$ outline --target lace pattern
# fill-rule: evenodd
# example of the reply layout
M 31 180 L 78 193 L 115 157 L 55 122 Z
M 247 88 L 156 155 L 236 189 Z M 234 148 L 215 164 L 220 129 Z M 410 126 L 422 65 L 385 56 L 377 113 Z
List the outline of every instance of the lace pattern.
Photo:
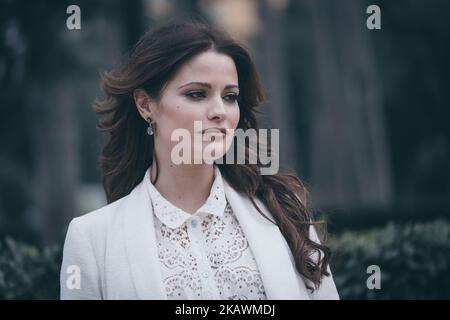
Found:
M 258 300 L 267 299 L 261 277 L 251 249 L 243 231 L 231 207 L 226 199 L 221 176 L 219 169 L 215 166 L 215 178 L 208 198 L 204 205 L 194 214 L 187 213 L 173 205 L 160 194 L 153 185 L 149 183 L 149 191 L 153 207 L 158 254 L 164 285 L 168 299 L 219 299 L 228 300 L 247 299 Z
M 201 224 L 201 229 L 191 229 L 188 221 L 178 228 L 171 229 L 159 221 L 155 220 L 156 233 L 158 241 L 158 255 L 161 267 L 166 294 L 169 299 L 221 299 L 228 300 L 243 299 L 266 299 L 264 288 L 258 269 L 247 240 L 229 204 L 227 204 L 223 217 L 210 214 L 206 215 Z M 189 232 L 195 233 L 197 230 L 197 234 L 190 235 Z M 198 241 L 199 237 L 204 241 Z

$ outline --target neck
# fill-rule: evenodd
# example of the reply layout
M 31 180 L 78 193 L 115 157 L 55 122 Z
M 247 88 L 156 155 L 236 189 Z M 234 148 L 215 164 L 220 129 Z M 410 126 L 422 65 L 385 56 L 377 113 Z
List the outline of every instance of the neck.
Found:
M 159 191 L 162 196 L 174 205 L 188 213 L 194 213 L 204 204 L 208 197 L 214 180 L 214 169 L 213 165 L 206 164 L 188 165 L 175 165 L 168 161 L 159 161 L 163 159 L 158 159 L 158 168 L 152 164 L 151 173 L 152 182 L 155 178 L 158 169 L 158 178 L 155 184 L 155 188 Z

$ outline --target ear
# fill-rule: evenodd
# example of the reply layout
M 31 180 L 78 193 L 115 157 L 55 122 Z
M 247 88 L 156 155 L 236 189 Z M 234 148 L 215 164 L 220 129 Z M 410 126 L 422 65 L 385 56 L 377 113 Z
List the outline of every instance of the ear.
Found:
M 154 116 L 156 112 L 156 104 L 154 100 L 150 97 L 148 95 L 145 90 L 141 89 L 136 89 L 133 93 L 134 100 L 138 111 L 142 118 L 147 121 L 148 117 L 154 120 Z

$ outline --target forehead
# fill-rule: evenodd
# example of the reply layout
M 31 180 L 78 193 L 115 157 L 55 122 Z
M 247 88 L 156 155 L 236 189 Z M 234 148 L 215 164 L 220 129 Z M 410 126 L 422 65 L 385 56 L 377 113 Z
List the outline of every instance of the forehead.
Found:
M 223 83 L 230 84 L 238 84 L 238 77 L 236 67 L 234 61 L 230 56 L 213 51 L 209 51 L 203 52 L 197 55 L 190 60 L 184 63 L 173 79 L 172 82 L 177 85 L 181 85 L 185 83 L 194 81 L 214 83 L 219 84 Z

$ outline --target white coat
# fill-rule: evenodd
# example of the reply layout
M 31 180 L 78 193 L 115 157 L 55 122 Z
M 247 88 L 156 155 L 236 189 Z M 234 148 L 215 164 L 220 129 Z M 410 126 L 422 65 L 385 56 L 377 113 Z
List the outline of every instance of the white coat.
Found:
M 60 278 L 61 299 L 167 299 L 165 293 L 158 259 L 151 201 L 145 183 L 151 183 L 144 178 L 142 182 L 134 188 L 130 194 L 106 206 L 72 220 L 66 235 Z M 225 194 L 247 238 L 257 263 L 266 293 L 268 299 L 340 299 L 332 275 L 323 278 L 322 285 L 312 294 L 307 290 L 303 279 L 296 270 L 291 252 L 286 241 L 277 226 L 262 217 L 247 197 L 236 192 L 224 179 Z M 266 216 L 273 217 L 262 203 L 256 199 L 258 205 Z M 311 228 L 313 240 L 318 241 L 315 231 Z

